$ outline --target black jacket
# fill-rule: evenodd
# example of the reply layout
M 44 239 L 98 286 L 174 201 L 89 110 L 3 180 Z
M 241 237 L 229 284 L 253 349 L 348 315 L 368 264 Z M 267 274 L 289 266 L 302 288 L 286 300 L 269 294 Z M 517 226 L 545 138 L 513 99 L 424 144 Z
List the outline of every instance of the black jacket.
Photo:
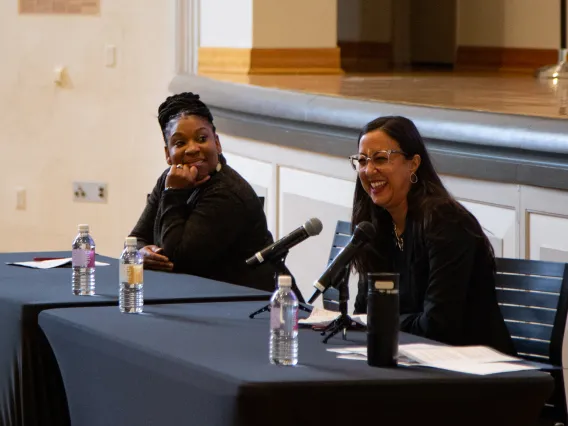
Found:
M 446 211 L 446 215 L 434 214 L 429 224 L 425 226 L 409 217 L 404 234 L 404 252 L 400 251 L 394 244 L 394 235 L 390 238 L 386 255 L 393 271 L 400 273 L 399 289 L 400 301 L 400 330 L 452 345 L 487 345 L 508 354 L 516 353 L 496 299 L 494 259 L 483 239 L 478 236 L 482 231 L 476 219 L 467 212 L 461 213 Z M 356 313 L 367 312 L 367 281 L 361 278 L 355 306 Z
M 130 235 L 137 237 L 139 247 L 153 244 L 163 248 L 163 253 L 174 263 L 174 272 L 181 272 L 268 291 L 274 291 L 276 267 L 268 263 L 255 267 L 247 266 L 245 260 L 274 241 L 267 227 L 266 218 L 260 200 L 248 182 L 229 166 L 225 164 L 219 172 L 215 172 L 209 181 L 194 189 L 172 189 L 164 190 L 168 169 L 162 174 L 148 198 L 146 207 Z

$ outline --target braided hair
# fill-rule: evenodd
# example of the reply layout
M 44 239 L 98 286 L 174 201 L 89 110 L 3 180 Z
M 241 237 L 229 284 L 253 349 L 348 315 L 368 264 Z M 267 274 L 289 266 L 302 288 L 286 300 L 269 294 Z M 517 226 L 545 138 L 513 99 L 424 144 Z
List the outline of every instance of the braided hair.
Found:
M 216 134 L 216 128 L 213 122 L 213 117 L 208 107 L 200 100 L 200 96 L 191 92 L 184 92 L 169 97 L 158 107 L 158 119 L 166 146 L 167 146 L 167 135 L 176 121 L 185 116 L 194 115 L 207 120 L 210 124 L 214 133 Z M 219 161 L 225 166 L 226 160 L 223 154 L 219 154 Z
M 158 119 L 166 145 L 167 145 L 167 133 L 169 133 L 174 121 L 184 116 L 195 115 L 205 119 L 211 124 L 213 132 L 216 133 L 216 129 L 213 123 L 213 117 L 208 107 L 200 99 L 200 95 L 189 92 L 185 92 L 168 97 L 159 107 L 158 112 Z

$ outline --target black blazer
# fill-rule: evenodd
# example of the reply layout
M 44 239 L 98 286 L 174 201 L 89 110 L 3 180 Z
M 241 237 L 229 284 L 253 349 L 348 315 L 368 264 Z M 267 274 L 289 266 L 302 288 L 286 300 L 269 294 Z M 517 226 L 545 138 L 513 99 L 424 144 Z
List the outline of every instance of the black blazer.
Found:
M 275 288 L 275 273 L 279 272 L 275 265 L 268 263 L 255 267 L 248 266 L 244 261 L 273 242 L 273 238 L 267 227 L 266 218 L 260 200 L 248 182 L 229 166 L 225 164 L 219 172 L 215 172 L 209 181 L 194 189 L 174 189 L 164 190 L 168 169 L 161 175 L 147 201 L 147 205 L 131 234 L 138 238 L 138 247 L 153 244 L 163 248 L 163 253 L 174 263 L 174 272 L 181 272 L 273 292 Z M 296 295 L 303 301 L 300 292 L 295 288 Z
M 400 301 L 400 327 L 402 331 L 454 345 L 487 345 L 508 354 L 516 353 L 496 299 L 494 259 L 483 239 L 477 236 L 482 230 L 476 219 L 468 212 L 446 211 L 446 215 L 434 214 L 428 225 L 420 224 L 409 216 L 404 234 L 404 251 L 400 252 L 394 243 L 394 234 L 389 240 L 387 255 L 393 271 L 400 273 L 399 289 Z M 359 282 L 359 289 L 354 310 L 359 314 L 367 311 L 367 281 L 362 277 Z

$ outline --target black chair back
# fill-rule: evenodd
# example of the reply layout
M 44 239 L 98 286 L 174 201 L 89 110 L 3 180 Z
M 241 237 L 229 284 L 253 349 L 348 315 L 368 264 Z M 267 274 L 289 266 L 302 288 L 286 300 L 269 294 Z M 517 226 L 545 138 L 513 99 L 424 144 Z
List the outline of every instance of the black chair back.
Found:
M 337 224 L 328 261 L 328 265 L 332 262 L 342 249 L 345 247 L 352 235 L 351 228 L 351 223 L 346 221 L 338 221 Z M 324 309 L 332 311 L 339 311 L 339 292 L 337 288 L 329 287 L 323 294 L 323 305 Z M 348 280 L 348 274 L 343 278 Z
M 566 421 L 566 404 L 562 371 L 562 347 L 568 312 L 568 265 L 563 263 L 516 259 L 497 258 L 496 290 L 498 302 L 519 356 L 528 360 L 549 364 L 552 374 L 555 379 L 555 390 L 545 409 L 544 414 L 562 422 Z

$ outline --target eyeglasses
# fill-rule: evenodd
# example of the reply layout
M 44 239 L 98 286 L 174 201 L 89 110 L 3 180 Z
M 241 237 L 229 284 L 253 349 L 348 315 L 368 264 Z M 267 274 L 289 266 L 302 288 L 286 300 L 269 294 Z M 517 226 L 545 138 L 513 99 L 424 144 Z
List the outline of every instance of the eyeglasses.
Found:
M 357 171 L 365 170 L 370 160 L 375 168 L 379 170 L 383 170 L 391 165 L 391 154 L 401 154 L 406 156 L 405 152 L 398 150 L 387 150 L 385 151 L 376 151 L 369 157 L 363 154 L 359 154 L 348 157 L 353 169 Z

